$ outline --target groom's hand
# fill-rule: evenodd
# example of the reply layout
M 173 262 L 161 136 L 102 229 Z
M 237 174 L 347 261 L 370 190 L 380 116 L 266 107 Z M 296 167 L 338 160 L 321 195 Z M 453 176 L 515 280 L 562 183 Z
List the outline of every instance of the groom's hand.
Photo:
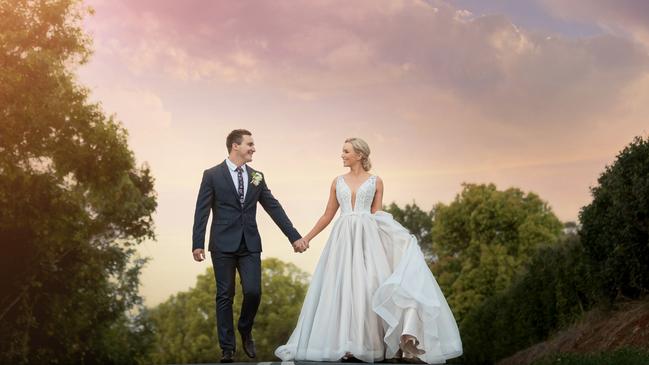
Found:
M 294 252 L 299 253 L 301 253 L 305 251 L 308 246 L 308 244 L 305 244 L 305 242 L 304 238 L 301 238 L 294 242 L 293 243 Z
M 302 252 L 301 247 L 301 239 L 298 239 L 292 243 L 293 248 L 295 253 L 300 253 Z
M 193 250 L 193 257 L 195 261 L 200 262 L 204 260 L 205 258 L 204 249 L 202 249 L 198 248 L 198 249 Z

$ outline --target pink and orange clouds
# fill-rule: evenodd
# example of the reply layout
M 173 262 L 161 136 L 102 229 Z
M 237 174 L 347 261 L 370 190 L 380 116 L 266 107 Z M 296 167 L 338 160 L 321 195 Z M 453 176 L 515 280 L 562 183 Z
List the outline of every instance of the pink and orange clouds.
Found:
M 144 278 L 144 290 L 151 304 L 190 284 L 202 267 L 192 266 L 188 240 L 195 194 L 202 170 L 221 161 L 225 156 L 222 138 L 233 128 L 246 127 L 252 130 L 260 150 L 253 164 L 267 175 L 272 188 L 301 232 L 310 229 L 324 207 L 328 186 L 334 176 L 345 172 L 337 158 L 344 137 L 361 136 L 371 144 L 376 172 L 386 181 L 386 202 L 408 203 L 414 200 L 427 210 L 436 202 L 451 200 L 462 182 L 496 182 L 502 189 L 512 185 L 539 193 L 563 220 L 576 220 L 578 209 L 589 201 L 588 189 L 602 169 L 633 136 L 647 133 L 649 106 L 649 62 L 646 7 L 639 2 L 578 2 L 541 1 L 550 15 L 601 26 L 600 34 L 584 37 L 527 29 L 524 24 L 514 24 L 507 14 L 477 15 L 448 1 L 332 1 L 122 1 L 90 0 L 97 13 L 85 22 L 94 39 L 96 52 L 92 62 L 80 70 L 81 79 L 110 113 L 115 112 L 131 132 L 131 144 L 140 160 L 149 161 L 155 173 L 160 202 L 157 220 L 159 242 L 147 244 L 143 252 L 154 258 Z M 318 258 L 318 243 L 310 255 L 291 256 L 278 229 L 260 212 L 265 254 L 291 260 L 310 272 Z

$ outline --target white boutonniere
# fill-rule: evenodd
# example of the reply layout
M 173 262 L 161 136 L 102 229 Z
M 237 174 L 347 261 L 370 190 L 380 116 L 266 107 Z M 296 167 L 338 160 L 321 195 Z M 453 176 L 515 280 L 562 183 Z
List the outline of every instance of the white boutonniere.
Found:
M 263 175 L 258 172 L 253 172 L 251 176 L 251 183 L 256 186 L 258 186 L 261 181 L 263 180 Z

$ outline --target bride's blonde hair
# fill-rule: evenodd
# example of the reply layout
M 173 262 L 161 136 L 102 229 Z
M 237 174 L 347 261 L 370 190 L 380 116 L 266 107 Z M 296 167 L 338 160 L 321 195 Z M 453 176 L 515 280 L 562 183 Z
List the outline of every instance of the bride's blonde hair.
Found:
M 361 156 L 361 162 L 362 166 L 365 171 L 369 171 L 372 166 L 370 159 L 369 160 L 370 150 L 369 146 L 363 139 L 357 138 L 349 138 L 345 140 L 345 143 L 350 143 L 352 146 L 355 152 Z

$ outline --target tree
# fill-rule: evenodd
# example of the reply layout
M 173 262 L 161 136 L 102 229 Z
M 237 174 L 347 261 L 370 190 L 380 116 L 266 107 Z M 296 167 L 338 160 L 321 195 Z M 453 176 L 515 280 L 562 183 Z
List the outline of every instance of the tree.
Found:
M 460 330 L 464 347 L 464 362 L 472 364 L 491 364 L 518 351 L 545 340 L 559 329 L 567 327 L 582 317 L 582 315 L 596 304 L 594 293 L 594 284 L 598 283 L 595 269 L 591 266 L 577 235 L 570 233 L 561 236 L 558 244 L 538 247 L 528 263 L 508 288 L 490 297 L 469 312 L 461 323 Z
M 457 319 L 461 321 L 465 314 L 486 299 L 508 287 L 517 271 L 528 262 L 535 248 L 542 244 L 555 244 L 562 231 L 562 224 L 552 212 L 548 204 L 533 193 L 526 193 L 516 188 L 511 188 L 504 191 L 497 190 L 495 185 L 464 184 L 462 192 L 456 196 L 451 204 L 438 203 L 434 208 L 434 217 L 432 231 L 433 249 L 438 258 L 432 269 Z
M 649 138 L 637 137 L 619 153 L 613 165 L 607 167 L 598 180 L 598 186 L 591 188 L 593 201 L 582 209 L 579 216 L 582 226 L 580 233 L 586 251 L 595 265 L 601 269 L 602 275 L 601 294 L 611 303 L 619 296 L 636 298 L 649 292 L 649 207 Z
M 114 349 L 129 340 L 140 340 L 147 331 L 139 317 L 126 314 L 142 305 L 138 293 L 139 273 L 146 260 L 135 256 L 135 246 L 147 238 L 154 238 L 152 215 L 157 205 L 149 167 L 136 167 L 134 157 L 127 144 L 127 131 L 112 117 L 106 117 L 99 105 L 87 102 L 88 90 L 75 83 L 74 67 L 86 61 L 90 53 L 90 40 L 80 28 L 81 19 L 90 11 L 74 0 L 0 0 L 0 165 L 0 250 L 0 363 L 108 363 L 133 362 L 146 343 L 133 341 L 116 354 Z
M 185 292 L 178 293 L 151 310 L 150 316 L 155 336 L 154 347 L 147 362 L 161 364 L 165 363 L 212 362 L 220 356 L 215 317 L 215 297 L 216 293 L 214 272 L 211 266 L 205 273 L 197 277 L 196 286 Z M 307 288 L 307 275 L 294 265 L 272 258 L 262 260 L 262 294 L 260 307 L 255 322 L 253 333 L 256 343 L 258 361 L 274 361 L 274 349 L 286 342 L 295 327 Z M 233 307 L 235 324 L 239 315 L 242 300 L 241 287 L 237 279 L 237 284 Z M 237 335 L 237 350 L 236 357 L 241 361 L 247 360 L 241 349 L 240 339 Z
M 406 228 L 409 232 L 415 236 L 420 245 L 422 250 L 426 256 L 427 260 L 431 261 L 435 259 L 432 246 L 431 233 L 433 222 L 433 210 L 426 212 L 420 209 L 415 202 L 408 204 L 402 209 L 394 202 L 387 206 L 382 209 L 392 215 L 394 219 Z

